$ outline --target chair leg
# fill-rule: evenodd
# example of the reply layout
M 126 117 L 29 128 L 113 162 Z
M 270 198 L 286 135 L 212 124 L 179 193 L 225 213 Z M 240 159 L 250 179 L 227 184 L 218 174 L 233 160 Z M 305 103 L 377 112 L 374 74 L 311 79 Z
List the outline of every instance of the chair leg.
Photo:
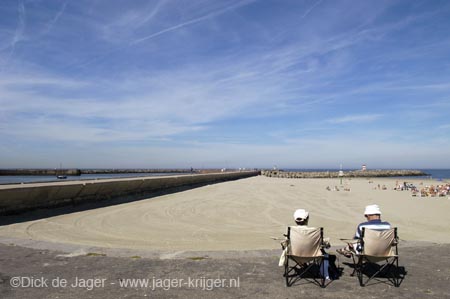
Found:
M 353 272 L 349 275 L 353 277 L 357 272 L 356 269 L 357 271 L 357 263 L 355 257 L 354 253 L 353 255 L 352 253 L 353 266 L 354 264 Z
M 398 257 L 395 257 L 393 261 L 389 264 L 389 273 L 391 278 L 395 288 L 400 286 L 400 277 L 398 267 Z
M 364 262 L 362 257 L 359 257 L 358 260 L 358 262 L 355 269 L 356 271 L 357 276 L 361 287 L 363 287 L 365 286 L 364 281 L 363 272 Z
M 394 278 L 395 283 L 395 287 L 399 287 L 400 285 L 399 269 L 398 256 L 394 259 L 396 259 L 395 264 L 396 264 L 395 267 L 395 280 Z
M 325 274 L 324 276 L 325 270 L 325 265 L 323 257 L 319 262 L 318 264 L 319 268 L 319 271 L 321 278 L 319 282 L 319 284 L 321 288 L 325 288 Z
M 287 258 L 285 265 L 285 271 L 284 275 L 285 277 L 286 287 L 290 287 L 289 280 L 289 258 Z
M 377 265 L 381 267 L 376 270 L 371 276 L 368 276 L 364 282 L 364 273 L 365 267 L 369 267 L 378 263 L 373 263 L 367 259 L 365 264 L 362 257 L 358 262 L 357 271 L 358 277 L 360 284 L 363 288 L 367 283 L 381 273 L 384 273 L 385 277 L 393 284 L 395 288 L 400 286 L 400 280 L 398 276 L 398 257 L 396 257 L 392 260 L 387 259 L 383 265 Z
M 294 284 L 296 280 L 304 279 L 310 282 L 318 285 L 322 288 L 326 288 L 326 276 L 322 274 L 323 259 L 316 259 L 309 263 L 300 264 L 293 260 L 292 261 L 288 257 L 284 266 L 284 275 L 283 275 L 285 279 L 286 287 L 290 287 Z M 308 273 L 315 276 L 311 277 L 305 277 Z M 318 273 L 315 272 L 317 266 L 318 268 Z M 317 278 L 317 273 L 319 276 Z

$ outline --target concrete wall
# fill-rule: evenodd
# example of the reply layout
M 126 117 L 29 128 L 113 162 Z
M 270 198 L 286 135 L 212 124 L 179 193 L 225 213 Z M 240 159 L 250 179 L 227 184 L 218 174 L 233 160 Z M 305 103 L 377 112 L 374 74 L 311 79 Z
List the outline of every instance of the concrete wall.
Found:
M 92 181 L 72 181 L 14 185 L 8 185 L 0 186 L 0 215 L 12 214 L 39 208 L 46 208 L 66 205 L 83 202 L 87 202 L 111 199 L 135 195 L 143 195 L 168 189 L 169 188 L 186 187 L 220 182 L 244 178 L 259 175 L 259 171 L 248 171 L 244 172 L 238 172 L 207 174 L 186 175 L 165 177 L 147 177 L 120 179 L 115 179 Z
M 77 169 L 60 169 L 54 168 L 56 169 L 0 169 L 0 175 L 44 175 L 49 176 L 64 175 L 77 176 L 81 175 L 81 170 Z

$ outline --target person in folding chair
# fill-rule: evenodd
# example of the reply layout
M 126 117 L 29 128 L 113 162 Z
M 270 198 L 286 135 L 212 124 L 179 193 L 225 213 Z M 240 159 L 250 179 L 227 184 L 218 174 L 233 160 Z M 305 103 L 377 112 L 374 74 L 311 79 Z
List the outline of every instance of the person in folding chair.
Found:
M 386 270 L 389 275 L 387 278 L 398 288 L 400 281 L 397 272 L 391 271 L 398 268 L 398 253 L 397 242 L 398 244 L 397 228 L 391 228 L 390 222 L 381 221 L 381 212 L 378 205 L 370 205 L 365 207 L 365 215 L 368 221 L 359 224 L 355 236 L 353 240 L 340 239 L 348 243 L 346 248 L 336 250 L 337 252 L 353 259 L 354 270 L 351 276 L 357 274 L 360 285 L 364 286 L 372 279 L 376 277 Z M 364 273 L 368 278 L 364 281 Z M 396 265 L 395 269 L 390 267 Z M 377 264 L 382 261 L 381 265 Z
M 391 223 L 381 220 L 381 211 L 378 205 L 373 204 L 365 207 L 364 215 L 367 221 L 360 223 L 357 227 L 354 237 L 354 242 L 348 242 L 348 244 L 345 248 L 337 249 L 336 252 L 348 258 L 352 258 L 352 253 L 359 253 L 361 250 L 359 242 L 361 235 L 362 228 L 367 228 L 378 231 L 387 230 L 391 228 Z
M 283 253 L 280 262 L 280 266 L 285 266 L 285 271 L 284 276 L 286 280 L 286 285 L 291 286 L 293 282 L 299 279 L 304 278 L 316 283 L 321 287 L 325 287 L 327 281 L 331 281 L 328 269 L 329 268 L 328 255 L 323 248 L 330 248 L 329 241 L 323 239 L 323 228 L 308 227 L 309 217 L 309 212 L 303 209 L 297 209 L 294 214 L 294 219 L 297 225 L 288 227 L 288 231 L 286 235 L 287 239 L 282 243 Z M 318 280 L 313 271 L 319 269 L 320 279 Z

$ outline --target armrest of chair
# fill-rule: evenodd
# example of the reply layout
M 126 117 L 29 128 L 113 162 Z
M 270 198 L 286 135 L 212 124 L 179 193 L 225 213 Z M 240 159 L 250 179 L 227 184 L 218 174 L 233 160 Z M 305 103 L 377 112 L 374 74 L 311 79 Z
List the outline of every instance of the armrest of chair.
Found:
M 355 243 L 358 248 L 361 244 L 361 239 L 353 239 L 355 238 L 349 239 L 341 238 L 340 240 L 346 243 L 351 251 L 357 252 L 357 250 L 360 251 L 360 249 L 355 249 Z
M 340 240 L 350 245 L 350 244 L 359 243 L 360 241 L 359 239 L 355 239 L 353 238 L 349 239 L 343 238 L 338 239 Z
M 283 235 L 286 237 L 284 238 L 273 237 L 269 237 L 273 240 L 277 241 L 281 241 L 280 244 L 283 250 L 285 249 L 289 242 L 289 239 L 287 239 L 287 235 Z

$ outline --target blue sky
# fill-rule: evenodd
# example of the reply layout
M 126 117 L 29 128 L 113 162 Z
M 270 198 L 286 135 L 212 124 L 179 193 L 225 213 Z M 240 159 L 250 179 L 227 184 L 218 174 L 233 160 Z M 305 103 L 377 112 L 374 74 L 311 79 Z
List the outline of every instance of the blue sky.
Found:
M 202 0 L 100 1 L 2 0 L 0 6 L 0 167 L 69 167 L 163 167 L 253 167 L 330 168 L 359 168 L 362 163 L 372 168 L 450 168 L 450 3 L 446 1 L 355 1 L 297 0 L 222 1 Z

